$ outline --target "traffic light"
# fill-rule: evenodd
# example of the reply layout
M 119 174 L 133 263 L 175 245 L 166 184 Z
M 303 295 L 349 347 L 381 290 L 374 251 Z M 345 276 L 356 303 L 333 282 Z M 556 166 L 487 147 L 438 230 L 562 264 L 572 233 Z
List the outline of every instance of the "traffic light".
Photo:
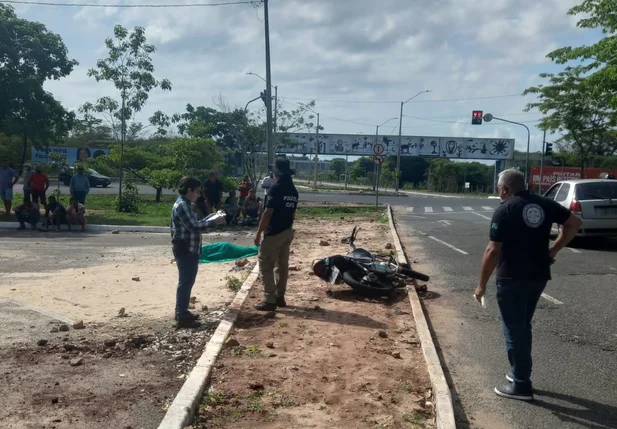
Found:
M 482 125 L 483 115 L 483 111 L 474 110 L 472 113 L 472 125 Z
M 545 150 L 544 156 L 551 156 L 553 152 L 553 143 L 546 143 Z

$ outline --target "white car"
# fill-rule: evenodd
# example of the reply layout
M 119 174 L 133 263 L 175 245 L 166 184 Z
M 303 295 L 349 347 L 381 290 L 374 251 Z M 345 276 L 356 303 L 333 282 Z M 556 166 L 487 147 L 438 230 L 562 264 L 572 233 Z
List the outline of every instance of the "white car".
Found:
M 585 179 L 583 180 L 569 180 L 556 183 L 545 193 L 545 197 L 552 199 L 568 209 L 583 221 L 578 237 L 596 236 L 617 236 L 617 180 L 595 179 Z

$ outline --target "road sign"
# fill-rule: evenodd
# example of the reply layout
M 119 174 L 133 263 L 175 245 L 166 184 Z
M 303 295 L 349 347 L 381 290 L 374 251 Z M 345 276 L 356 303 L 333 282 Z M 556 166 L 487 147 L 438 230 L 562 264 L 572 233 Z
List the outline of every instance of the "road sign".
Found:
M 385 149 L 383 145 L 378 143 L 373 146 L 373 152 L 378 156 L 383 154 Z
M 491 122 L 493 118 L 493 115 L 489 113 L 485 114 L 483 118 L 485 122 Z
M 375 165 L 381 166 L 383 163 L 384 157 L 381 155 L 376 155 L 373 157 L 373 161 Z

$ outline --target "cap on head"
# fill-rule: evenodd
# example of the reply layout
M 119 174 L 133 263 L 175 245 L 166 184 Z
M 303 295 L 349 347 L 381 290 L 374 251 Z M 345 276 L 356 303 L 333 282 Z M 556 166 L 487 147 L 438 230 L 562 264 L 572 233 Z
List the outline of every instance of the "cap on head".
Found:
M 290 176 L 294 174 L 294 172 L 291 168 L 289 159 L 280 157 L 276 159 L 273 167 L 273 174 L 280 176 Z

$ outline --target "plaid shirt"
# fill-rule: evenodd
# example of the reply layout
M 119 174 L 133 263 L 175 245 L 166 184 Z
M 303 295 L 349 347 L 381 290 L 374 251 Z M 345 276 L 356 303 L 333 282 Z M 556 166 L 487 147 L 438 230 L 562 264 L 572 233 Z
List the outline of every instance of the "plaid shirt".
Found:
M 171 223 L 171 231 L 172 241 L 185 241 L 191 253 L 197 254 L 201 254 L 201 232 L 215 225 L 215 221 L 208 221 L 204 220 L 198 221 L 195 213 L 192 208 L 190 201 L 183 196 L 179 196 L 174 205 L 172 210 Z

